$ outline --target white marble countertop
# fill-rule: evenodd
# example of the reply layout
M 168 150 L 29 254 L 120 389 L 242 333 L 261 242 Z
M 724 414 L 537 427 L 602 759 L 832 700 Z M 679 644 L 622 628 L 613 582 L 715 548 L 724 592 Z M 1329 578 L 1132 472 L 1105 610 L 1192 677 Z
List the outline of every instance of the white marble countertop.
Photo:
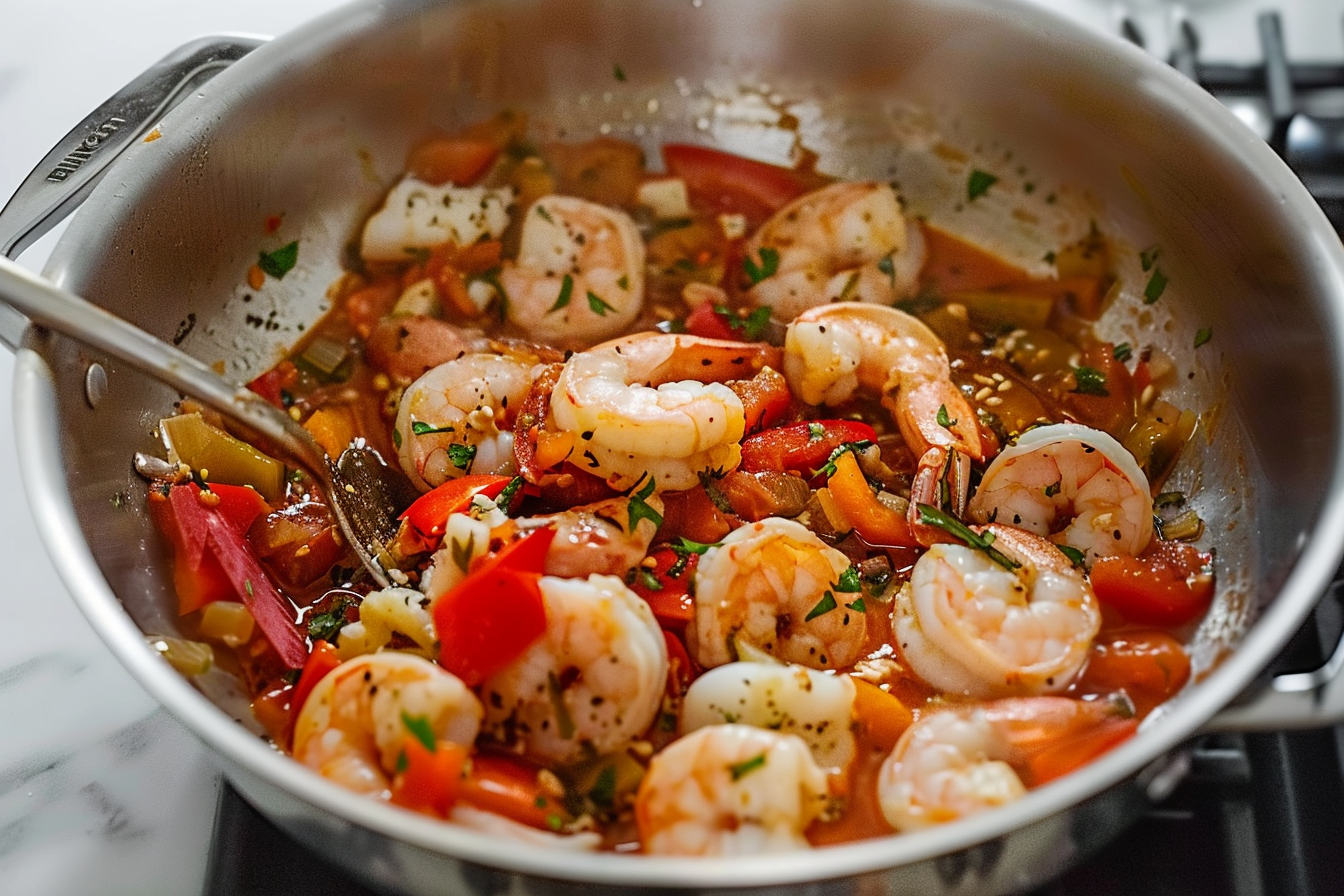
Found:
M 10 408 L 13 357 L 0 351 L 0 510 L 0 562 L 11 571 L 0 597 L 0 616 L 6 636 L 0 639 L 0 892 L 25 896 L 201 894 L 219 784 L 206 750 L 155 705 L 121 668 L 86 623 L 60 583 L 31 523 L 16 461 Z M 193 37 L 220 32 L 280 33 L 336 4 L 336 0 L 236 0 L 183 3 L 172 0 L 67 0 L 59 4 L 6 3 L 0 38 L 0 197 L 7 197 L 36 162 L 88 111 L 171 49 Z M 1266 5 L 1287 9 L 1285 33 L 1292 58 L 1344 59 L 1340 14 L 1344 0 L 1285 0 L 1257 3 L 1246 0 L 1189 0 L 1183 5 L 1204 21 L 1204 59 L 1244 62 L 1257 57 L 1254 13 Z M 1169 11 L 1153 0 L 1040 0 L 1103 28 L 1112 27 L 1124 9 L 1137 16 L 1152 48 L 1164 47 Z M 38 243 L 20 259 L 27 267 L 41 269 L 55 235 Z

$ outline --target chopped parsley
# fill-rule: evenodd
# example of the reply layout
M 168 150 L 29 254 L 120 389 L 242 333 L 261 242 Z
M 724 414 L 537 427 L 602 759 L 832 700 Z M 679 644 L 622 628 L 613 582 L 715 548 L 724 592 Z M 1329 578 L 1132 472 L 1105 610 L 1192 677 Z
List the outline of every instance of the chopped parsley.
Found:
M 743 259 L 743 268 L 753 285 L 777 273 L 779 262 L 779 254 L 777 250 L 769 246 L 760 248 L 759 253 L 760 261 L 759 265 L 749 255 Z
M 977 534 L 956 517 L 930 505 L 921 503 L 917 505 L 920 523 L 937 526 L 960 540 L 968 546 L 984 551 L 992 560 L 1010 571 L 1017 569 L 1020 565 L 992 546 L 995 538 L 992 532 L 988 532 L 983 535 Z
M 1091 367 L 1081 366 L 1073 369 L 1077 385 L 1073 391 L 1082 394 L 1104 397 L 1109 397 L 1106 375 L 1101 371 Z
M 858 441 L 843 443 L 831 452 L 826 462 L 823 466 L 812 472 L 812 476 L 832 476 L 836 471 L 836 463 L 843 454 L 850 451 L 857 453 L 865 451 L 874 444 L 867 439 Z
M 613 64 L 613 75 L 615 79 L 620 82 L 625 82 L 627 79 L 626 75 L 622 67 L 618 64 Z
M 436 739 L 428 717 L 424 716 L 412 716 L 403 710 L 401 714 L 402 721 L 406 729 L 430 752 L 434 752 L 436 748 Z
M 1212 334 L 1212 328 L 1205 327 L 1198 330 L 1194 339 L 1193 347 L 1198 348 L 1210 341 Z
M 809 444 L 818 441 L 824 437 L 826 432 L 825 428 L 821 423 L 811 422 L 808 424 Z
M 663 519 L 662 515 L 647 503 L 647 499 L 653 495 L 655 488 L 655 480 L 650 476 L 643 488 L 636 492 L 632 491 L 629 497 L 628 508 L 628 525 L 631 532 L 635 531 L 640 520 L 646 519 L 652 522 L 656 528 L 662 525 Z
M 1117 361 L 1122 363 L 1128 360 L 1132 357 L 1132 348 L 1127 342 L 1116 344 L 1113 348 L 1113 358 Z
M 613 311 L 616 309 L 591 291 L 587 291 L 587 300 L 591 311 L 600 316 L 605 316 L 608 311 Z
M 805 617 L 805 623 L 836 609 L 838 605 L 837 601 L 833 593 L 828 589 L 820 600 Z
M 392 432 L 392 438 L 394 446 L 397 450 L 400 450 L 402 443 L 402 437 L 399 429 L 394 428 Z
M 355 598 L 338 593 L 327 611 L 313 616 L 307 621 L 307 631 L 310 638 L 315 641 L 320 640 L 334 644 L 340 630 L 346 623 L 346 615 L 348 608 L 356 604 Z
M 1062 488 L 1061 480 L 1057 480 L 1053 483 L 1045 486 L 1044 493 L 1046 497 L 1053 497 L 1059 494 Z
M 554 220 L 549 211 L 541 203 L 534 206 L 537 215 L 549 223 L 554 223 Z
M 950 418 L 946 407 L 943 403 L 939 408 L 936 417 L 936 421 L 939 426 L 949 429 L 959 421 Z
M 655 574 L 650 570 L 646 568 L 640 568 L 638 571 L 638 577 L 643 587 L 651 591 L 659 591 L 663 590 L 664 586 Z
M 564 693 L 562 685 L 553 671 L 548 671 L 548 687 L 552 705 L 556 718 L 557 732 L 560 737 L 567 740 L 573 738 L 576 728 L 568 707 L 564 700 Z
M 455 538 L 450 539 L 450 550 L 451 558 L 456 566 L 464 573 L 468 572 L 470 563 L 475 553 L 475 534 L 473 531 L 464 545 Z
M 522 476 L 515 476 L 501 491 L 495 499 L 495 504 L 499 509 L 507 514 L 514 498 L 524 484 L 524 480 Z
M 852 602 L 845 604 L 847 608 L 860 613 L 866 612 L 866 605 L 863 598 L 859 597 Z
M 1144 291 L 1144 300 L 1145 304 L 1154 304 L 1162 295 L 1168 283 L 1168 279 L 1160 268 L 1154 268 L 1149 279 Z
M 1145 272 L 1150 271 L 1154 266 L 1160 251 L 1159 247 L 1154 246 L 1140 251 L 1139 256 L 1142 269 Z
M 269 253 L 263 252 L 259 253 L 258 267 L 266 274 L 277 279 L 282 279 L 297 264 L 298 242 L 294 241 Z
M 1083 551 L 1066 544 L 1056 545 L 1062 553 L 1068 558 L 1074 567 L 1082 567 L 1085 559 L 1085 555 Z
M 614 803 L 617 778 L 615 765 L 609 765 L 604 767 L 598 775 L 593 786 L 588 792 L 588 797 L 595 806 L 601 809 L 611 809 Z
M 979 169 L 973 169 L 970 174 L 967 183 L 967 201 L 973 201 L 986 193 L 1000 179 L 996 176 Z
M 448 458 L 454 467 L 464 472 L 469 469 L 477 453 L 477 446 L 459 443 L 453 443 L 447 447 Z
M 571 275 L 565 274 L 562 280 L 559 294 L 556 300 L 547 313 L 551 313 L 562 309 L 569 305 L 571 299 L 573 287 L 573 281 Z M 539 213 L 543 210 L 538 206 Z M 549 220 L 549 215 L 544 216 Z
M 740 762 L 728 765 L 728 770 L 733 781 L 737 781 L 753 771 L 763 767 L 766 763 L 766 753 L 762 752 L 761 754 Z
M 858 568 L 852 565 L 841 573 L 838 582 L 833 584 L 834 590 L 844 593 L 856 593 L 862 591 L 862 586 Z
M 740 316 L 724 304 L 717 304 L 713 306 L 713 311 L 723 319 L 730 329 L 741 334 L 746 341 L 757 341 L 764 332 L 770 321 L 771 311 L 768 306 L 762 306 L 751 311 L 745 318 Z
M 437 427 L 432 424 L 419 421 L 412 421 L 412 428 L 413 435 L 425 435 L 432 434 L 451 433 L 455 432 L 454 426 L 445 426 Z

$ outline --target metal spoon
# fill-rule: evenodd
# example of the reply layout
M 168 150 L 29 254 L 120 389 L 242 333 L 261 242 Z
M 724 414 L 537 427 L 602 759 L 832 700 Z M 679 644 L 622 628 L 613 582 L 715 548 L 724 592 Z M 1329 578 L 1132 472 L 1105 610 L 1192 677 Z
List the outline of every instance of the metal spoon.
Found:
M 64 290 L 6 258 L 0 256 L 0 300 L 35 322 L 118 358 L 155 379 L 193 397 L 272 444 L 317 481 L 328 500 L 343 536 L 353 545 L 365 569 L 382 587 L 390 584 L 388 572 L 379 557 L 387 557 L 385 546 L 396 531 L 397 500 L 381 458 L 370 448 L 357 444 L 346 450 L 336 463 L 332 463 L 311 435 L 290 416 L 247 389 L 228 382 L 203 363 L 77 295 Z

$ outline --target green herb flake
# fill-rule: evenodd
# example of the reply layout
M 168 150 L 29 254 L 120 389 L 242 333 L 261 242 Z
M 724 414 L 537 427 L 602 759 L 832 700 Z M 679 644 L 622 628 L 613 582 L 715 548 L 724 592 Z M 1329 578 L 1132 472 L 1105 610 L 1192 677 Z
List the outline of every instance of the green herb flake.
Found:
M 936 417 L 936 421 L 939 426 L 948 429 L 955 425 L 958 421 L 954 419 L 950 419 L 946 406 L 944 404 L 939 407 Z
M 891 253 L 881 258 L 877 263 L 877 267 L 879 271 L 888 277 L 891 286 L 895 286 L 896 277 L 893 259 Z
M 335 644 L 340 630 L 346 623 L 346 615 L 348 608 L 356 603 L 354 599 L 347 596 L 338 594 L 332 604 L 330 609 L 323 613 L 316 614 L 307 621 L 307 631 L 310 638 L 315 641 L 320 640 Z
M 496 507 L 507 514 L 511 507 L 513 501 L 518 492 L 524 486 L 524 479 L 520 476 L 515 476 L 501 491 L 495 499 Z
M 843 443 L 831 452 L 826 463 L 821 467 L 812 472 L 811 476 L 832 476 L 836 471 L 836 463 L 843 454 L 850 451 L 857 453 L 865 451 L 874 444 L 869 440 L 862 440 L 858 441 Z
M 546 815 L 546 824 L 552 831 L 557 832 L 561 831 L 563 827 L 563 820 L 559 815 L 555 814 Z
M 1056 253 L 1053 251 L 1047 251 L 1043 257 L 1044 262 L 1051 265 L 1055 264 L 1057 257 Z
M 436 748 L 436 738 L 429 720 L 427 716 L 413 716 L 403 710 L 401 714 L 401 718 L 404 726 L 428 751 L 434 752 Z
M 967 183 L 967 201 L 973 201 L 986 193 L 1000 179 L 996 176 L 979 169 L 973 169 L 970 174 Z
M 570 275 L 566 274 L 562 279 L 560 290 L 558 297 L 547 313 L 551 313 L 562 309 L 569 305 L 571 299 L 573 287 L 573 281 Z
M 294 268 L 297 262 L 298 250 L 298 242 L 294 241 L 270 253 L 263 252 L 259 253 L 258 267 L 266 274 L 277 279 L 283 279 L 286 274 Z
M 397 773 L 405 773 L 409 767 L 409 761 L 403 749 L 398 754 L 395 769 Z
M 713 308 L 714 312 L 727 324 L 730 329 L 741 334 L 746 341 L 757 341 L 764 332 L 770 321 L 771 313 L 769 306 L 762 306 L 751 311 L 745 318 L 740 316 L 727 306 L 722 304 L 716 304 Z
M 628 505 L 628 525 L 631 532 L 635 531 L 639 522 L 646 519 L 652 522 L 656 528 L 662 525 L 663 516 L 647 503 L 647 499 L 653 495 L 655 488 L 655 480 L 650 476 L 643 488 L 630 494 Z
M 629 280 L 627 275 L 622 275 L 617 282 L 618 287 L 624 290 L 629 290 Z
M 1168 284 L 1168 279 L 1160 268 L 1154 268 L 1149 279 L 1144 291 L 1144 300 L 1145 304 L 1153 304 L 1159 300 Z
M 836 609 L 838 605 L 837 601 L 832 592 L 828 590 L 824 592 L 823 598 L 813 607 L 805 617 L 805 623 Z
M 854 600 L 853 602 L 845 604 L 847 608 L 856 612 L 861 613 L 866 612 L 866 605 L 863 598 L 861 597 Z
M 392 432 L 392 438 L 394 446 L 397 450 L 400 450 L 402 443 L 402 437 L 399 429 L 394 428 Z
M 1151 271 L 1155 264 L 1160 251 L 1158 247 L 1154 246 L 1140 251 L 1139 256 L 1142 269 L 1145 272 Z
M 244 586 L 246 594 L 249 598 L 254 596 L 254 590 L 252 582 L 250 579 L 245 579 Z
M 777 273 L 779 262 L 779 251 L 769 246 L 759 249 L 759 265 L 749 255 L 743 259 L 743 268 L 753 285 Z
M 860 576 L 857 567 L 852 565 L 840 574 L 839 579 L 833 586 L 835 590 L 844 593 L 857 593 L 862 590 L 862 586 Z
M 646 568 L 640 568 L 638 576 L 642 586 L 650 591 L 660 591 L 664 589 L 663 585 L 656 575 L 650 570 Z
M 825 427 L 821 424 L 813 422 L 808 424 L 809 444 L 820 440 L 825 434 Z
M 599 316 L 605 316 L 607 312 L 617 310 L 591 291 L 587 291 L 587 299 L 590 310 Z
M 456 429 L 452 426 L 435 426 L 431 424 L 419 421 L 413 421 L 411 426 L 413 434 L 418 436 L 434 434 L 453 433 Z
M 468 572 L 470 562 L 473 558 L 475 553 L 475 535 L 473 531 L 465 544 L 454 538 L 450 540 L 450 552 L 452 561 L 464 574 Z
M 1085 552 L 1066 544 L 1056 545 L 1062 553 L 1069 559 L 1073 567 L 1078 568 L 1084 566 Z
M 567 705 L 564 700 L 564 690 L 559 680 L 553 671 L 548 671 L 548 688 L 553 709 L 556 717 L 557 732 L 564 740 L 572 739 L 576 731 L 576 727 Z
M 1129 360 L 1132 356 L 1132 348 L 1127 342 L 1116 344 L 1113 348 L 1113 358 L 1117 361 L 1123 363 Z
M 547 797 L 539 795 L 534 800 L 534 808 L 543 809 L 548 805 Z
M 455 443 L 447 447 L 448 458 L 454 467 L 464 472 L 469 469 L 477 453 L 477 446 Z
M 599 773 L 592 788 L 588 791 L 588 797 L 594 805 L 602 809 L 610 809 L 614 803 L 617 778 L 615 765 L 607 765 Z
M 627 79 L 626 75 L 622 68 L 619 64 L 613 64 L 613 77 L 619 82 L 625 82 Z
M 554 220 L 548 209 L 546 209 L 542 204 L 536 204 L 534 207 L 535 213 L 544 220 L 553 224 Z
M 766 753 L 763 752 L 760 754 L 740 762 L 729 765 L 728 770 L 731 776 L 731 779 L 735 782 L 752 772 L 763 767 L 766 763 Z
M 1053 497 L 1059 494 L 1062 488 L 1061 480 L 1057 480 L 1053 483 L 1045 486 L 1044 493 L 1046 497 Z
M 1017 569 L 1020 565 L 992 546 L 994 539 L 992 533 L 983 536 L 976 533 L 954 516 L 930 505 L 921 503 L 917 505 L 920 523 L 937 526 L 960 540 L 968 546 L 982 550 L 995 562 L 1011 571 Z
M 1082 366 L 1074 368 L 1075 379 L 1077 384 L 1074 392 L 1082 394 L 1104 397 L 1109 396 L 1106 375 L 1101 371 L 1091 367 Z
M 691 554 L 702 555 L 712 548 L 721 546 L 722 542 L 712 543 L 702 543 L 691 540 L 683 536 L 679 538 L 677 542 L 671 545 L 673 551 L 680 554 Z
M 1198 330 L 1194 338 L 1193 347 L 1198 348 L 1210 341 L 1212 334 L 1212 328 L 1205 327 Z

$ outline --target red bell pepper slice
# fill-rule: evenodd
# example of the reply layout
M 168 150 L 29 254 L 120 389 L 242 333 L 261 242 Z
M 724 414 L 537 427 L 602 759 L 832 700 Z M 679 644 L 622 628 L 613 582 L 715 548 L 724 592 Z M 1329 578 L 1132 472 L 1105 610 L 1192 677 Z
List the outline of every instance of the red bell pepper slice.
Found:
M 290 696 L 290 706 L 291 718 L 296 719 L 316 684 L 341 664 L 336 647 L 327 641 L 318 640 L 313 643 L 313 648 L 303 666 L 299 679 Z
M 306 643 L 296 624 L 294 607 L 274 588 L 246 539 L 244 531 L 237 529 L 238 517 L 232 518 L 217 507 L 206 506 L 200 498 L 201 490 L 194 485 L 172 486 L 168 496 L 172 519 L 183 554 L 177 562 L 185 561 L 192 570 L 200 569 L 204 556 L 213 558 L 232 587 L 234 594 L 242 601 L 281 660 L 288 668 L 297 669 L 303 666 L 308 656 Z M 219 487 L 220 507 L 225 506 L 223 487 Z
M 478 754 L 472 758 L 470 772 L 462 783 L 460 799 L 478 808 L 496 813 L 523 824 L 545 830 L 557 830 L 569 817 L 559 802 L 547 795 L 539 784 L 537 767 L 515 758 L 492 754 Z
M 458 585 L 438 599 L 433 606 L 433 615 L 440 646 L 439 663 L 470 686 L 477 685 L 512 662 L 546 632 L 546 616 L 538 581 L 544 568 L 545 555 L 556 533 L 549 526 L 510 544 L 472 569 Z
M 766 163 L 706 147 L 683 144 L 665 144 L 662 149 L 665 166 L 671 174 L 684 180 L 693 203 L 716 213 L 743 214 L 752 230 L 790 201 L 827 183 L 828 179 L 816 174 Z
M 506 476 L 484 475 L 467 475 L 444 483 L 419 497 L 398 518 L 404 520 L 421 535 L 430 538 L 441 537 L 448 517 L 454 513 L 464 512 L 470 505 L 473 498 L 478 494 L 492 499 L 498 496 L 512 479 Z
M 740 468 L 747 472 L 760 472 L 770 470 L 792 473 L 810 480 L 816 470 L 824 465 L 834 450 L 844 444 L 863 441 L 876 442 L 877 434 L 872 427 L 859 421 L 841 420 L 815 420 L 801 422 L 763 431 L 744 440 L 742 444 L 742 459 Z
M 1101 557 L 1094 562 L 1090 572 L 1091 583 L 1098 600 L 1116 610 L 1129 622 L 1142 625 L 1176 626 L 1195 620 L 1207 611 L 1215 594 L 1211 555 L 1181 542 L 1156 541 L 1139 557 L 1125 556 Z
M 468 757 L 468 748 L 451 742 L 438 741 L 431 750 L 416 736 L 409 734 L 404 737 L 401 755 L 404 759 L 404 769 L 393 778 L 390 801 L 405 808 L 442 818 L 447 816 L 462 789 L 463 773 Z

